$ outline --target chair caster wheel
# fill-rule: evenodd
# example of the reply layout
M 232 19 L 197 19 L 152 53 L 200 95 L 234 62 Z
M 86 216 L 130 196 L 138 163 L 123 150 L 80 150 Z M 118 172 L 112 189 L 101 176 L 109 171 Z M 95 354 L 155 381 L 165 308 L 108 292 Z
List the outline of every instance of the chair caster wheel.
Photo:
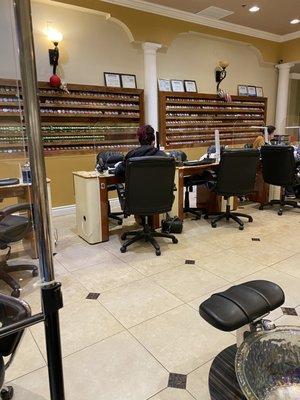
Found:
M 244 230 L 244 226 L 239 226 L 239 230 Z
M 212 228 L 216 228 L 217 226 L 217 224 L 215 223 L 211 223 Z
M 125 253 L 126 251 L 126 247 L 123 247 L 123 245 L 120 249 L 121 253 Z
M 19 289 L 15 289 L 11 292 L 11 296 L 17 298 L 21 297 L 20 296 L 20 290 Z
M 172 239 L 173 244 L 177 244 L 178 243 L 178 239 L 177 238 L 173 238 L 175 239 Z
M 39 275 L 38 270 L 39 269 L 36 269 L 32 271 L 32 275 L 33 277 L 37 277 Z
M 280 211 L 279 209 L 278 214 L 280 217 L 283 213 L 283 211 L 281 210 Z
M 204 220 L 205 219 L 208 219 L 208 215 L 203 215 Z
M 121 236 L 121 240 L 126 240 L 126 235 L 124 232 Z
M 1 399 L 4 400 L 10 400 L 12 399 L 14 394 L 14 390 L 12 386 L 7 386 L 7 388 L 6 389 L 2 389 L 0 393 Z
M 261 204 L 259 207 L 259 210 L 263 210 L 264 208 L 263 204 L 262 206 Z
M 160 250 L 156 250 L 156 255 L 159 256 L 161 255 L 161 251 Z
M 118 221 L 118 225 L 122 225 L 123 223 L 123 221 Z
M 252 223 L 253 222 L 253 218 L 249 218 L 249 222 Z

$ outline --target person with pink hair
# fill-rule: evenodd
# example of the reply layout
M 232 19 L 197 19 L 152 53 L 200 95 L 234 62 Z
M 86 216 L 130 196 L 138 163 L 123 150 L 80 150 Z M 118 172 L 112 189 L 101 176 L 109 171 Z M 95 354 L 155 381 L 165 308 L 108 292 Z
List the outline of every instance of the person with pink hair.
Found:
M 123 161 L 116 165 L 115 170 L 115 176 L 125 176 L 125 170 L 126 160 L 130 158 L 140 157 L 147 156 L 167 156 L 165 153 L 154 146 L 155 142 L 155 132 L 152 126 L 148 125 L 144 125 L 139 127 L 137 133 L 137 137 L 141 146 L 128 152 Z

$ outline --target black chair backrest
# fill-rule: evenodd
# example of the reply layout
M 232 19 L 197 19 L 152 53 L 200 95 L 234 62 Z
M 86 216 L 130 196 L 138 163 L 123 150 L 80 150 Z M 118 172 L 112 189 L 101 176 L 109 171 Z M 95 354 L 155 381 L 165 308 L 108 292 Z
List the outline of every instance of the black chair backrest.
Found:
M 168 152 L 168 154 L 169 156 L 174 158 L 176 162 L 183 162 L 187 160 L 187 156 L 186 153 L 180 150 L 175 150 Z
M 173 193 L 175 169 L 175 160 L 171 157 L 137 157 L 126 160 L 125 189 L 124 213 L 128 215 L 133 214 L 144 216 L 148 216 L 160 213 L 167 212 L 171 210 L 174 198 Z
M 31 313 L 29 306 L 23 301 L 0 293 L 0 321 L 3 327 L 20 321 L 30 317 Z M 0 355 L 5 356 L 5 357 L 11 355 L 15 350 L 18 345 L 24 331 L 19 331 L 19 332 L 0 338 Z
M 117 162 L 125 160 L 124 159 L 124 154 L 121 153 L 116 151 L 105 151 L 98 153 L 96 160 L 96 169 L 98 165 L 100 166 L 102 165 L 104 170 L 107 170 L 109 166 L 110 167 L 114 167 L 114 166 Z
M 261 146 L 261 152 L 263 177 L 266 183 L 279 186 L 289 186 L 293 184 L 295 177 L 296 169 L 296 165 L 294 155 L 294 148 L 291 146 Z
M 256 172 L 259 159 L 259 151 L 254 149 L 240 149 L 238 150 L 226 150 L 222 153 L 218 173 L 216 189 L 217 193 L 226 197 L 236 195 L 236 196 L 250 194 L 254 188 Z
M 20 203 L 14 205 L 8 206 L 0 210 L 0 249 L 6 249 L 8 244 L 20 241 L 33 229 L 33 208 L 31 204 L 25 203 Z M 20 215 L 16 215 L 17 212 L 23 213 Z

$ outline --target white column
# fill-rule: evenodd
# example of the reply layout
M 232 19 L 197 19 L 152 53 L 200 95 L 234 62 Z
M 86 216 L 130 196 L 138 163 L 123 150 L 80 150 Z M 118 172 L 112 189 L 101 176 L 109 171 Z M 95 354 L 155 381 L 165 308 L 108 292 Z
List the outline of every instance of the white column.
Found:
M 142 45 L 144 52 L 144 82 L 145 104 L 145 122 L 150 125 L 156 130 L 158 130 L 158 95 L 157 72 L 157 50 L 163 46 L 157 43 L 146 42 Z
M 285 132 L 287 113 L 288 101 L 289 85 L 289 81 L 290 69 L 295 65 L 291 63 L 280 64 L 276 65 L 279 71 L 278 84 L 277 96 L 276 113 L 276 118 L 275 125 L 279 134 L 284 134 Z

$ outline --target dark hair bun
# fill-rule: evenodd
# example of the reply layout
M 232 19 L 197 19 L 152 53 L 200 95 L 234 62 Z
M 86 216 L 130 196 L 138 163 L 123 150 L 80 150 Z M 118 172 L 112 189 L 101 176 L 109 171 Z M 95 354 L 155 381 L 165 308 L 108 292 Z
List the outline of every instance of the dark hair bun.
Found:
M 138 128 L 137 135 L 138 139 L 141 145 L 151 145 L 155 140 L 154 130 L 152 126 L 148 125 L 145 125 Z

